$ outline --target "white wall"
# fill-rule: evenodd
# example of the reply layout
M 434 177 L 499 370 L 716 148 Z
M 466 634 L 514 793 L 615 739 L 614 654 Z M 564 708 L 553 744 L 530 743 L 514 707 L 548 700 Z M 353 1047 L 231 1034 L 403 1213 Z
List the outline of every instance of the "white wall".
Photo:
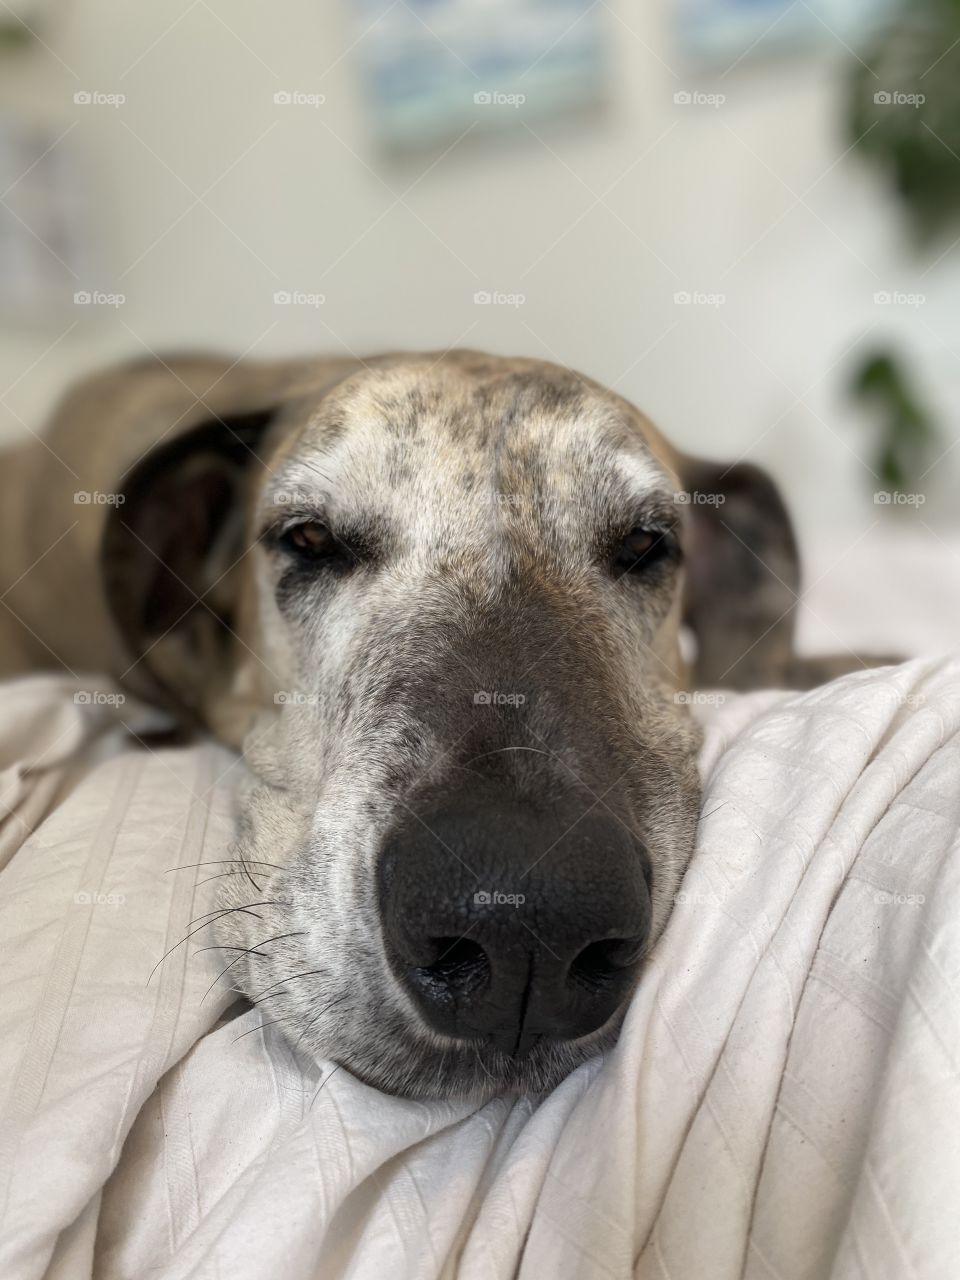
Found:
M 99 358 L 200 344 L 256 353 L 466 345 L 541 355 L 576 366 L 635 399 L 684 447 L 724 457 L 748 454 L 781 477 L 805 525 L 866 524 L 878 517 L 869 495 L 878 487 L 858 458 L 868 447 L 843 392 L 855 356 L 874 342 L 894 336 L 915 359 L 951 422 L 960 396 L 956 249 L 931 269 L 907 250 L 903 226 L 876 178 L 848 156 L 839 118 L 844 85 L 837 51 L 741 67 L 721 80 L 688 71 L 670 42 L 666 6 L 617 4 L 609 17 L 615 103 L 603 120 L 497 142 L 467 139 L 434 165 L 435 154 L 398 163 L 377 158 L 349 46 L 356 36 L 346 3 L 162 0 L 133 5 L 77 0 L 46 39 L 55 51 L 6 76 L 0 102 L 28 103 L 69 134 L 90 170 L 90 198 L 106 248 L 103 263 L 83 285 L 127 295 L 117 313 L 79 307 L 51 332 L 2 334 L 0 389 L 15 381 L 2 421 L 34 424 L 67 375 Z M 960 473 L 960 447 L 930 477 L 932 489 L 951 496 Z M 76 89 L 125 93 L 123 108 L 73 106 Z M 694 88 L 726 94 L 723 107 L 676 106 L 674 92 Z M 323 292 L 323 308 L 274 306 L 280 288 Z M 326 94 L 322 109 L 274 105 L 278 88 Z M 475 306 L 472 295 L 483 288 L 526 295 L 520 308 Z M 877 307 L 876 290 L 925 293 L 921 309 Z M 722 308 L 674 305 L 677 290 L 724 293 Z M 46 355 L 45 349 L 76 319 L 77 326 Z

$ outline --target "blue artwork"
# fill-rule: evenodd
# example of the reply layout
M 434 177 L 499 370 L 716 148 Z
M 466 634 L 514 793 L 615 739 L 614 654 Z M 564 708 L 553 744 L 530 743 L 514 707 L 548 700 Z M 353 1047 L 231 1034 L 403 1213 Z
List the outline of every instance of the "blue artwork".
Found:
M 602 6 L 589 0 L 402 0 L 354 0 L 362 32 L 356 47 L 367 78 L 377 133 L 391 144 L 419 145 L 453 137 L 470 127 L 503 129 L 565 110 L 591 105 L 604 96 L 600 22 Z
M 890 7 L 889 0 L 677 0 L 679 36 L 685 51 L 701 57 L 734 61 L 753 53 L 802 47 L 835 45 L 838 50 L 845 51 L 871 31 Z

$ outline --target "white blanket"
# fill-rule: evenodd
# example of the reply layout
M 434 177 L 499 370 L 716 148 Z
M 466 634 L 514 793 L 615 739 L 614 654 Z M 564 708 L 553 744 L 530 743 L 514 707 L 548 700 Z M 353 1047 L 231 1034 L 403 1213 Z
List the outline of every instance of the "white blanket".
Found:
M 110 728 L 111 706 L 74 704 L 74 684 L 50 677 L 6 687 L 0 742 L 0 1116 L 0 1277 L 5 1280 L 141 1277 L 294 1280 L 346 1277 L 652 1277 L 717 1280 L 733 1277 L 953 1278 L 960 1273 L 960 660 L 923 660 L 847 678 L 806 695 L 751 695 L 704 707 L 706 795 L 697 851 L 667 931 L 646 970 L 615 1052 L 580 1069 L 543 1102 L 496 1100 L 483 1107 L 398 1101 L 365 1087 L 344 1071 L 296 1057 L 259 1008 L 231 1018 L 223 981 L 209 989 L 225 960 L 204 946 L 208 928 L 177 945 L 211 908 L 219 860 L 231 857 L 233 783 L 240 765 L 216 747 L 131 751 Z M 101 745 L 80 769 L 70 764 L 79 742 L 96 731 Z

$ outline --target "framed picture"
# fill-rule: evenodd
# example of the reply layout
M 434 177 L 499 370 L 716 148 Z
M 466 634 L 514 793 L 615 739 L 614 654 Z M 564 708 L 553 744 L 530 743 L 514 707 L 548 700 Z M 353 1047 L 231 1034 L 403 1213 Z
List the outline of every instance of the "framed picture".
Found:
M 0 323 L 39 324 L 55 323 L 68 312 L 87 257 L 82 228 L 86 225 L 76 166 L 68 138 L 59 140 L 44 125 L 27 123 L 14 116 L 0 117 Z
M 539 119 L 596 104 L 603 97 L 604 75 L 601 34 L 602 6 L 587 0 L 411 0 L 399 5 L 386 0 L 352 0 L 363 32 L 356 45 L 363 67 L 375 131 L 381 140 L 395 146 L 414 146 L 444 141 L 471 127 L 502 130 L 517 126 L 520 119 Z
M 677 23 L 680 42 L 685 52 L 698 59 L 720 62 L 738 61 L 748 55 L 834 45 L 840 50 L 856 45 L 874 30 L 891 6 L 890 0 L 677 0 Z

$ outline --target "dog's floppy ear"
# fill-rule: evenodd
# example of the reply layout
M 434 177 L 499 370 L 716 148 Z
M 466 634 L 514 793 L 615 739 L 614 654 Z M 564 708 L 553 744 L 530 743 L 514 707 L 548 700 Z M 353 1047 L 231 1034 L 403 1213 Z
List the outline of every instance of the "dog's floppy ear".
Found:
M 744 690 L 775 686 L 807 689 L 847 673 L 902 661 L 899 655 L 844 653 L 799 658 L 794 651 L 795 610 L 800 598 L 801 578 L 797 545 L 789 514 L 777 487 L 767 472 L 751 464 L 722 465 L 682 456 L 678 461 L 686 508 L 684 621 L 693 631 L 698 648 L 692 674 L 699 687 L 721 685 Z
M 264 471 L 262 450 L 276 410 L 270 406 L 235 415 L 211 418 L 150 449 L 126 474 L 105 526 L 101 552 L 106 598 L 129 654 L 131 685 L 172 710 L 183 725 L 210 725 L 210 709 L 221 704 L 233 674 L 240 640 L 236 633 L 251 493 Z
M 748 688 L 794 683 L 793 613 L 800 589 L 799 556 L 788 511 L 773 480 L 759 467 L 742 463 L 726 466 L 691 458 L 679 459 L 686 509 L 685 556 L 687 569 L 683 618 L 694 633 L 698 650 L 694 667 L 697 685 Z

